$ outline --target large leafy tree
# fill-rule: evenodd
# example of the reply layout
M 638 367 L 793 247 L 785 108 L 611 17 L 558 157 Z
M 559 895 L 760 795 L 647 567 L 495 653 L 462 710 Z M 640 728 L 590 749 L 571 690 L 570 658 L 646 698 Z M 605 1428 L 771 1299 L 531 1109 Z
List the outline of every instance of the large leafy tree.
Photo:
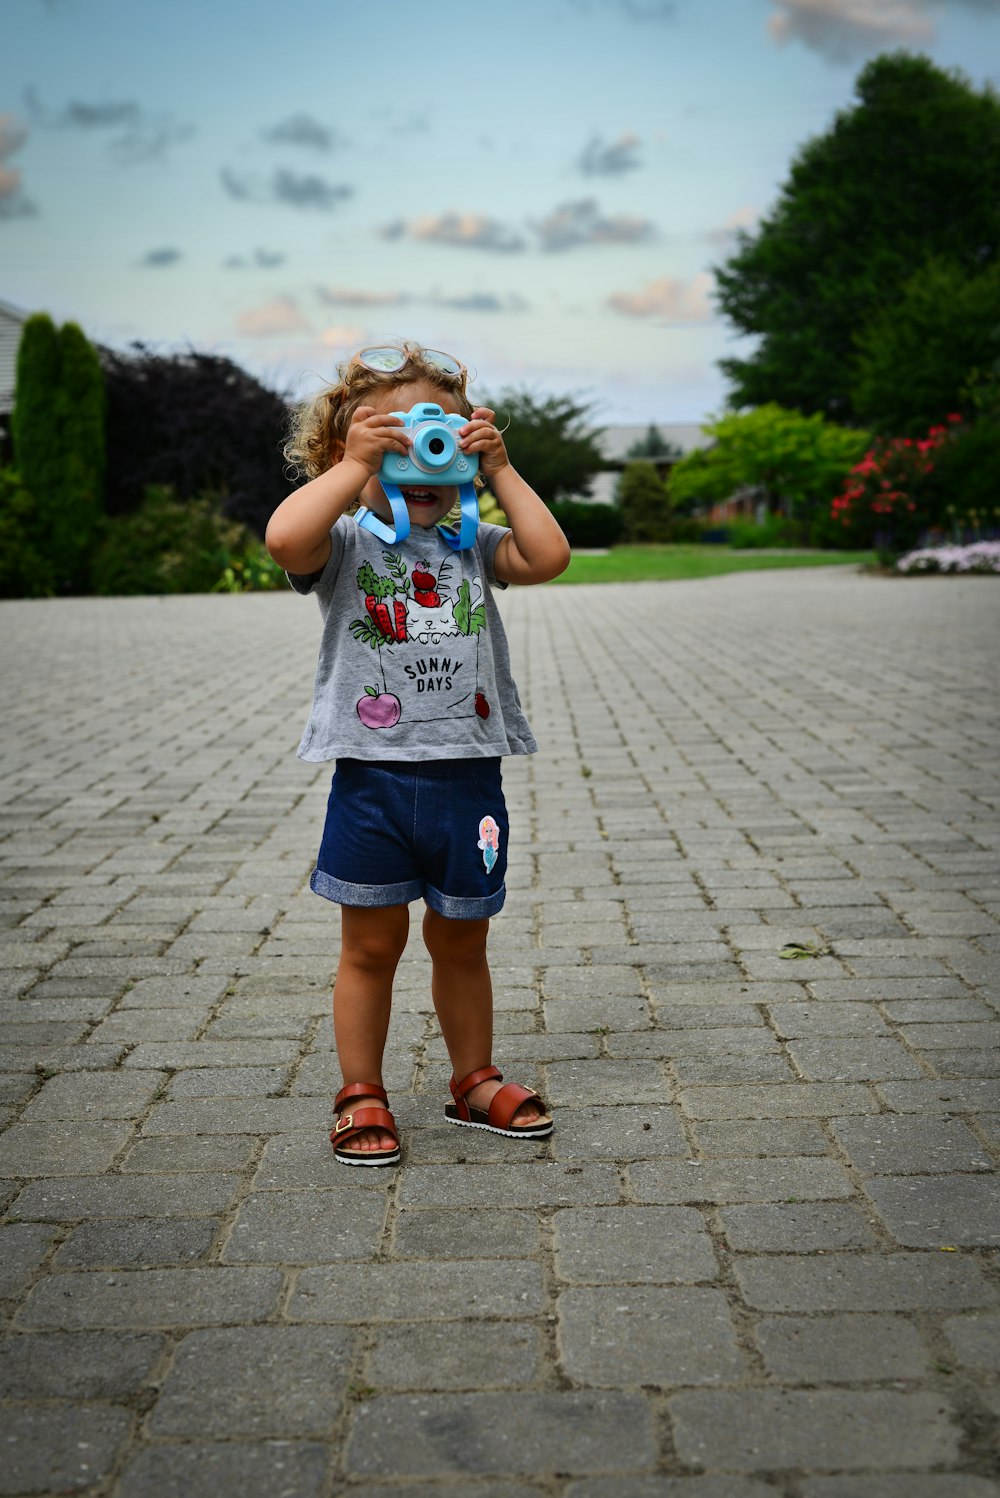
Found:
M 716 271 L 721 308 L 740 332 L 760 339 L 753 354 L 721 363 L 732 382 L 731 403 L 739 408 L 773 402 L 849 422 L 856 416 L 852 395 L 859 367 L 855 339 L 871 320 L 897 303 L 907 282 L 931 256 L 943 256 L 965 274 L 976 275 L 1000 258 L 1000 99 L 990 86 L 978 92 L 960 73 L 939 70 L 924 56 L 895 53 L 876 58 L 861 71 L 856 84 L 858 104 L 838 115 L 827 133 L 809 142 L 796 157 L 777 204 L 754 235 L 742 233 L 736 252 Z
M 513 466 L 527 478 L 541 498 L 548 503 L 590 494 L 594 477 L 608 466 L 599 444 L 599 434 L 586 424 L 591 410 L 586 403 L 567 395 L 541 397 L 526 389 L 507 388 L 494 397 L 484 396 L 481 403 L 497 411 L 497 425 L 504 429 L 505 446 Z
M 108 403 L 107 426 L 107 503 L 112 515 L 137 511 L 149 487 L 170 487 L 181 500 L 212 494 L 228 516 L 249 526 L 262 536 L 270 515 L 292 485 L 285 472 L 282 448 L 288 421 L 286 401 L 227 358 L 195 351 L 168 355 L 158 354 L 140 343 L 123 352 L 103 351 Z
M 861 418 L 877 432 L 917 436 L 952 412 L 971 414 L 978 392 L 1000 378 L 1000 259 L 978 274 L 970 276 L 953 261 L 936 258 L 926 263 L 905 285 L 899 303 L 875 315 L 859 337 L 852 403 Z
M 68 323 L 58 330 L 49 315 L 40 313 L 27 318 L 18 351 L 12 433 L 16 470 L 35 507 L 29 530 L 36 553 L 43 555 L 52 588 L 62 592 L 77 591 L 87 586 L 91 554 L 103 511 L 104 447 L 104 384 L 97 353 L 76 323 Z
M 705 429 L 714 439 L 712 447 L 692 453 L 674 466 L 669 479 L 670 498 L 683 510 L 695 504 L 720 502 L 741 489 L 757 489 L 771 509 L 800 518 L 827 506 L 851 467 L 862 455 L 868 442 L 867 433 L 839 427 L 816 413 L 809 416 L 769 404 L 744 414 L 729 414 L 706 425 Z

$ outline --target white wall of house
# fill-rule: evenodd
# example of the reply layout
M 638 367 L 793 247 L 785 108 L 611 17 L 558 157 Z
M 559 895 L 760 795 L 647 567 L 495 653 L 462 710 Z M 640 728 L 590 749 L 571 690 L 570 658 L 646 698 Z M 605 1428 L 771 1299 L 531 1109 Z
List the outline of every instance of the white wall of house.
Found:
M 609 464 L 614 465 L 612 470 L 596 475 L 589 499 L 596 503 L 613 503 L 616 484 L 621 471 L 628 459 L 626 455 L 632 446 L 646 437 L 650 423 L 639 425 L 609 426 L 600 433 L 599 444 Z M 662 437 L 685 456 L 690 452 L 711 445 L 713 440 L 697 423 L 655 422 L 655 426 Z
M 17 354 L 22 328 L 29 314 L 0 299 L 0 417 L 6 416 L 13 408 Z

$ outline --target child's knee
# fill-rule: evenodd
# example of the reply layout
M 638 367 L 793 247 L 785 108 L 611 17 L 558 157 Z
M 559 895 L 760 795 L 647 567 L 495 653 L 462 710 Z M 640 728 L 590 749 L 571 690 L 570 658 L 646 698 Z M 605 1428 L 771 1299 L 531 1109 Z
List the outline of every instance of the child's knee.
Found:
M 424 918 L 423 931 L 425 945 L 433 961 L 465 963 L 485 958 L 489 926 L 489 918 L 469 920 L 445 917 L 429 907 Z
M 357 966 L 372 970 L 394 967 L 398 962 L 406 945 L 409 921 L 408 909 L 405 905 L 375 909 L 343 907 L 343 955 Z

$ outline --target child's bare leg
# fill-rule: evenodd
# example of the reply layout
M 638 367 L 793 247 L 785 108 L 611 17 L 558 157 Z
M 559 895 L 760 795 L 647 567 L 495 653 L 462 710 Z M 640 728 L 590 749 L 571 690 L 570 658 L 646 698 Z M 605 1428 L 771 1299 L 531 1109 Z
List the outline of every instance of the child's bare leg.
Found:
M 389 1024 L 394 973 L 406 944 L 410 915 L 406 905 L 377 908 L 342 906 L 342 952 L 335 983 L 333 1004 L 335 1040 L 344 1083 L 365 1082 L 382 1084 L 382 1062 Z M 384 1148 L 393 1141 L 386 1130 L 368 1128 L 351 1140 L 346 1148 L 363 1152 Z M 347 1107 L 384 1106 L 378 1098 L 352 1098 Z
M 423 922 L 423 939 L 432 959 L 432 996 L 456 1079 L 461 1078 L 491 1063 L 493 1031 L 493 994 L 486 951 L 489 919 L 471 920 L 447 918 L 428 907 Z M 477 1085 L 467 1096 L 470 1104 L 485 1111 L 501 1084 L 494 1080 Z M 513 1114 L 512 1124 L 530 1124 L 544 1114 L 536 1102 L 527 1101 Z

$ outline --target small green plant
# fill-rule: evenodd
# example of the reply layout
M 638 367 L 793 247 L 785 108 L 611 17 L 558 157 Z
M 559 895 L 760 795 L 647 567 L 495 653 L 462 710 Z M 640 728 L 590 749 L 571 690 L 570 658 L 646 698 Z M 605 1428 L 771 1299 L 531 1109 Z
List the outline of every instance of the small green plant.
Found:
M 109 519 L 93 565 L 93 580 L 97 593 L 119 595 L 213 592 L 230 567 L 234 583 L 263 575 L 263 563 L 258 563 L 262 548 L 246 529 L 223 515 L 211 495 L 182 501 L 166 486 L 148 488 L 143 504 L 135 513 Z

